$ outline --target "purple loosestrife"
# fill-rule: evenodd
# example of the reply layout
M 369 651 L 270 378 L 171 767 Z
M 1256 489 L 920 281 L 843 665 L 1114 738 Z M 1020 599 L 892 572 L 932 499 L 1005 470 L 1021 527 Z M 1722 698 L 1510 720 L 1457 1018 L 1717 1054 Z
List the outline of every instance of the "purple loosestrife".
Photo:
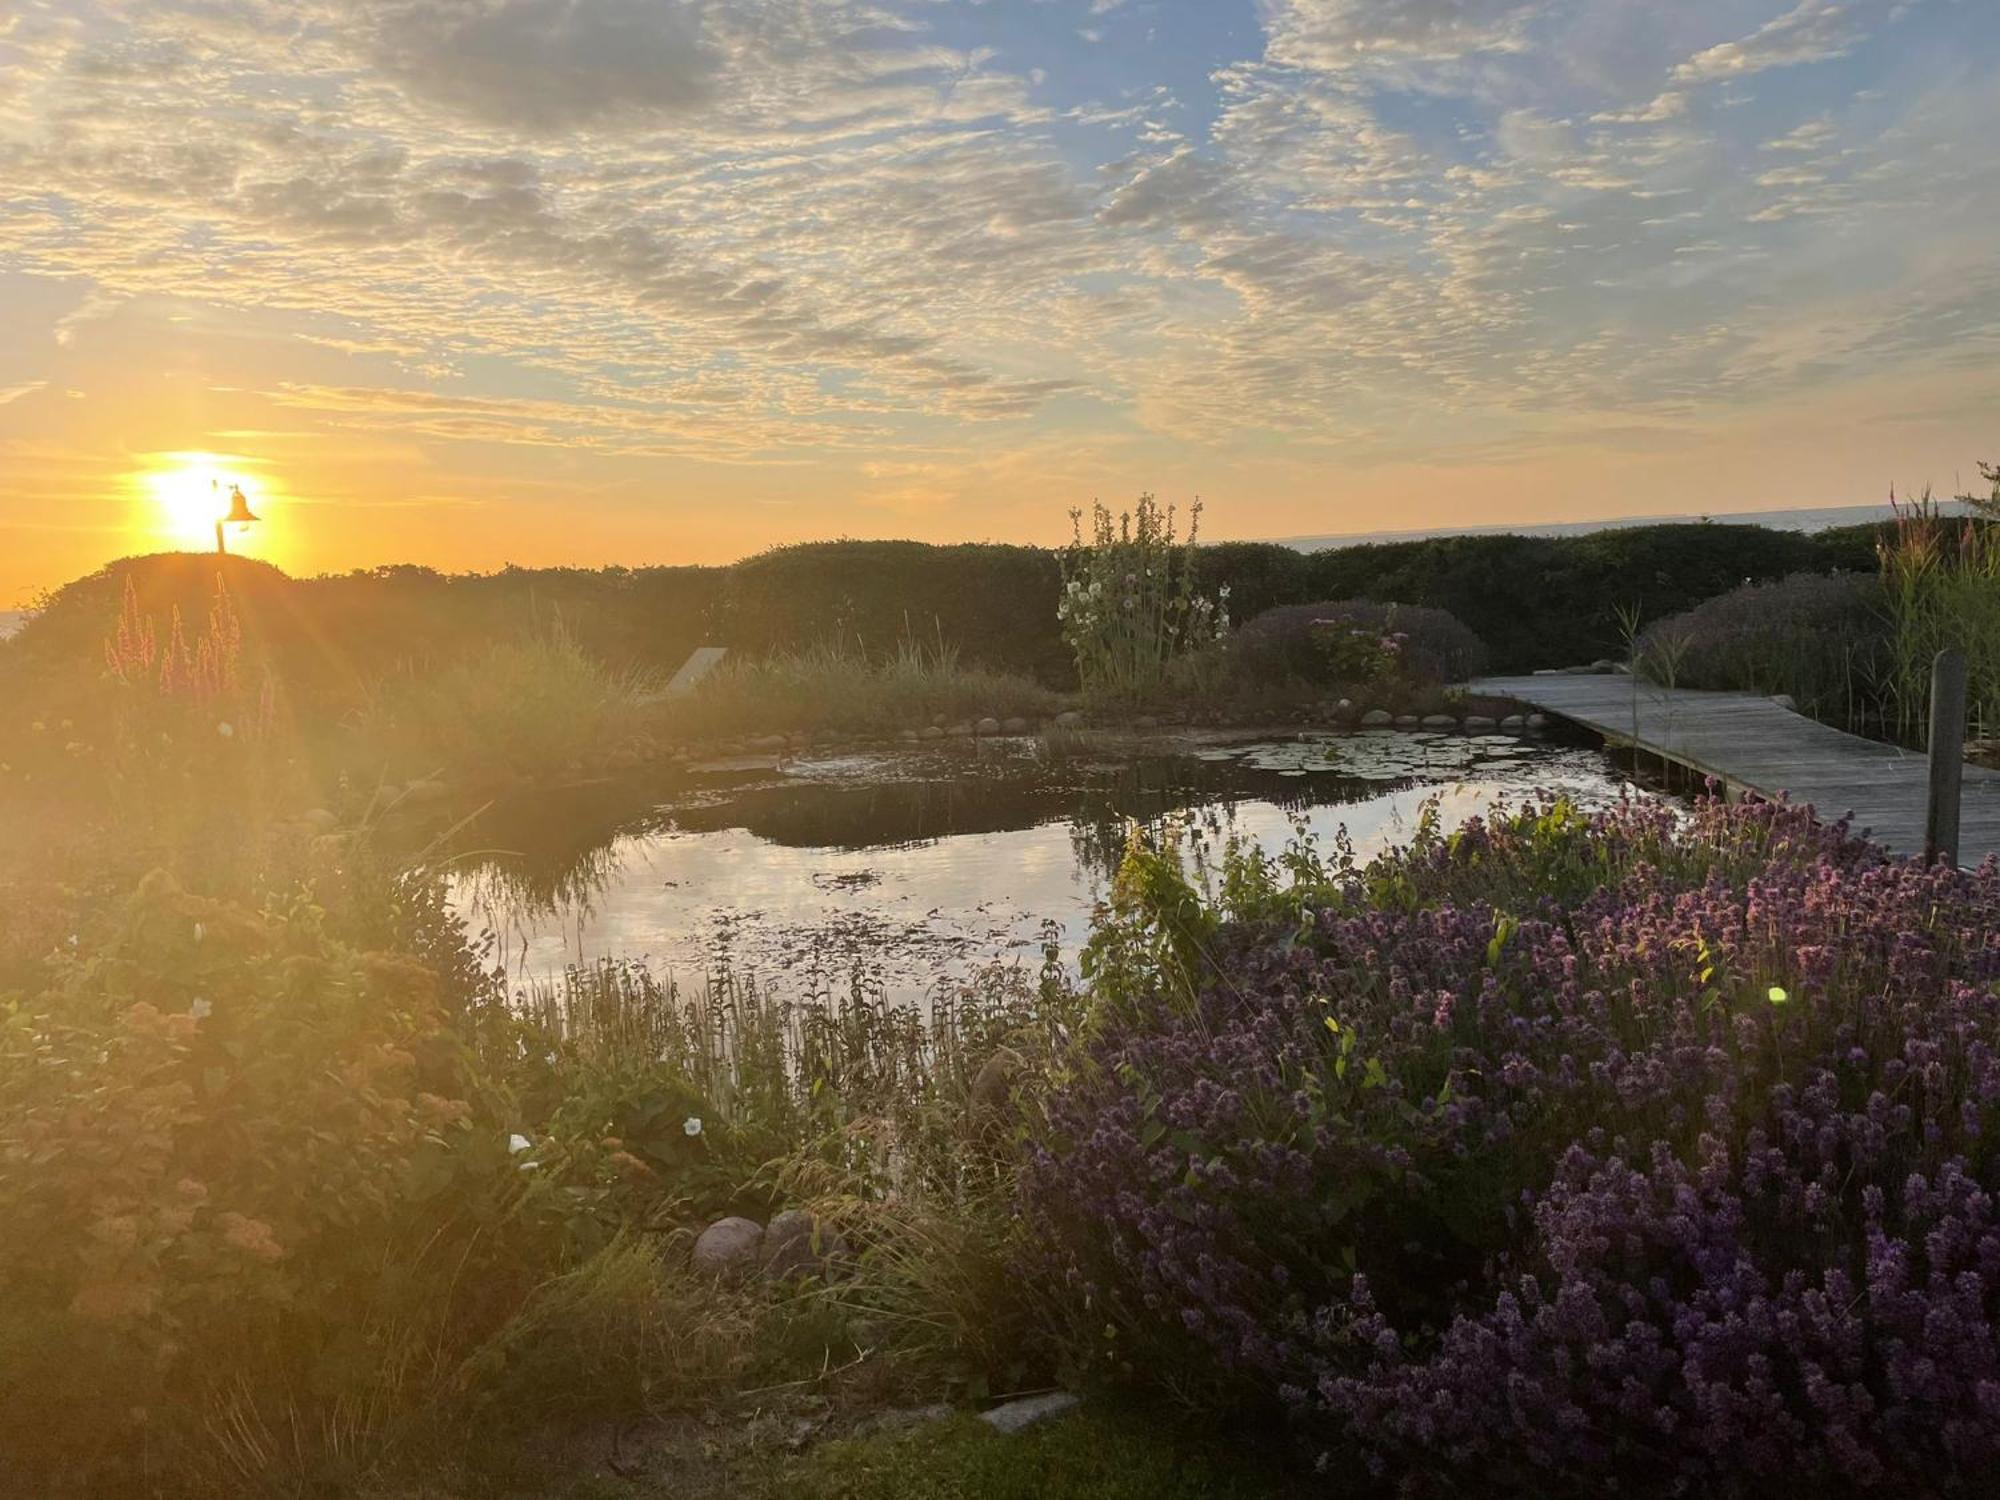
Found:
M 1308 893 L 1312 919 L 1241 912 L 1220 927 L 1200 991 L 1108 1003 L 1047 1110 L 1023 1171 L 1024 1209 L 1086 1328 L 1132 1370 L 1171 1371 L 1183 1396 L 1286 1413 L 1340 1474 L 1362 1466 L 1411 1493 L 1591 1491 L 1613 1476 L 1624 1494 L 1734 1493 L 1798 1487 L 1883 1495 L 1985 1493 L 2000 1471 L 2000 1155 L 2000 867 L 1964 872 L 1892 860 L 1798 809 L 1701 802 L 1690 815 L 1644 806 L 1586 818 L 1560 804 L 1482 823 L 1332 877 Z

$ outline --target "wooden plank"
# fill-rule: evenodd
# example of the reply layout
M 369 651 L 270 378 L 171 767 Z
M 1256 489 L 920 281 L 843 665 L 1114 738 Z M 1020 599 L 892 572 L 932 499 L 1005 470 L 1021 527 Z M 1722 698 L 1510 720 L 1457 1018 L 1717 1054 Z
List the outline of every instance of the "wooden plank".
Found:
M 1539 675 L 1483 679 L 1470 685 L 1473 692 L 1514 698 L 1581 725 L 1615 742 L 1634 743 L 1643 755 L 1664 758 L 1685 769 L 1767 797 L 1786 796 L 1830 821 L 1848 815 L 1854 827 L 1896 854 L 1921 854 L 1924 844 L 1929 769 L 1926 756 L 1845 733 L 1756 695 L 1673 689 L 1633 681 L 1623 674 Z M 1972 865 L 2000 851 L 2000 772 L 1967 766 L 1963 774 L 1959 859 Z

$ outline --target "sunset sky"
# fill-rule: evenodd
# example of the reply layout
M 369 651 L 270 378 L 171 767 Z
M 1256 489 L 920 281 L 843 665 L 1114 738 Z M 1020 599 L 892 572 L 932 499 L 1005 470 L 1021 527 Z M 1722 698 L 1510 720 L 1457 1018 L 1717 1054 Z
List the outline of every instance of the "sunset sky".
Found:
M 2000 447 L 2000 12 L 1993 0 L 205 0 L 0 0 L 0 607 L 128 552 L 205 543 L 207 480 L 241 481 L 265 519 L 242 547 L 298 572 L 412 560 L 449 568 L 724 560 L 777 542 L 839 535 L 1055 541 L 1091 497 L 1205 497 L 1214 534 L 1239 537 L 1869 502 L 1893 485 L 1961 488 Z

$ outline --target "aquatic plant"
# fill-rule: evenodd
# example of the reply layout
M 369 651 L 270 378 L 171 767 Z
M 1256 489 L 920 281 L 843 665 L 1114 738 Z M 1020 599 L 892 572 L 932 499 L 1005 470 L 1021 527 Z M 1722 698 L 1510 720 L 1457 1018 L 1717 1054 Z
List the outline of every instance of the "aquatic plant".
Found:
M 1940 650 L 1954 646 L 1966 653 L 1968 669 L 1968 717 L 1978 733 L 2000 723 L 2000 528 L 1985 520 L 1944 517 L 1926 490 L 1916 501 L 1895 505 L 1896 524 L 1878 543 L 1882 601 L 1891 646 L 1883 685 L 1885 704 L 1896 733 L 1904 742 L 1922 745 L 1927 734 L 1933 660 Z
M 1787 806 L 1702 803 L 1689 815 L 1652 805 L 1587 817 L 1559 804 L 1466 827 L 1366 865 L 1295 851 L 1290 872 L 1251 856 L 1223 879 L 1219 922 L 1187 889 L 1163 891 L 1146 915 L 1199 945 L 1193 966 L 1171 945 L 1125 944 L 1122 982 L 1093 1017 L 1090 1043 L 1049 1098 L 1023 1176 L 1023 1205 L 1045 1235 L 1048 1273 L 1068 1289 L 1071 1349 L 1101 1367 L 1169 1380 L 1185 1400 L 1286 1413 L 1336 1466 L 1373 1468 L 1415 1494 L 1509 1485 L 1524 1493 L 1685 1493 L 1813 1484 L 1888 1494 L 1970 1493 L 2000 1462 L 2000 1226 L 1991 1192 L 2000 1176 L 2000 867 L 1968 872 L 1893 860 Z

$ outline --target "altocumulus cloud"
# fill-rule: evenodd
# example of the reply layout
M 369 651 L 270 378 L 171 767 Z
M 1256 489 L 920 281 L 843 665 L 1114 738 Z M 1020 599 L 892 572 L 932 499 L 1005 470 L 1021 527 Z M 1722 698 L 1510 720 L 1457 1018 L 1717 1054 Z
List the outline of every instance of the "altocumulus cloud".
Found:
M 421 438 L 790 463 L 821 447 L 926 471 L 1056 407 L 1077 431 L 1226 441 L 1250 434 L 1356 460 L 1414 441 L 1481 447 L 1569 426 L 1640 434 L 1754 400 L 1994 351 L 2000 328 L 2000 166 L 1978 144 L 2000 132 L 2000 13 L 1952 0 L 1217 0 L 1241 26 L 1176 24 L 1167 0 L 1046 0 L 1003 30 L 969 0 L 67 0 L 15 8 L 0 29 L 0 269 L 81 285 L 94 300 L 178 298 L 288 323 L 322 356 L 348 350 L 378 384 L 301 377 L 280 398 L 335 423 Z

